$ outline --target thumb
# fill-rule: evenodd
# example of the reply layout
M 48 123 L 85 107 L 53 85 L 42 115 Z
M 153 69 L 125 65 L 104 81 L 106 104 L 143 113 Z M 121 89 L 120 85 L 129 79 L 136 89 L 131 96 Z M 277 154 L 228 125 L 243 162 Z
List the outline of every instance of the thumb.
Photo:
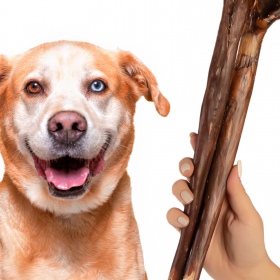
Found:
M 254 216 L 258 213 L 257 212 L 250 198 L 247 194 L 244 188 L 240 179 L 239 175 L 241 168 L 241 162 L 238 162 L 238 166 L 234 166 L 231 171 L 227 181 L 227 193 L 229 204 L 232 210 L 235 214 L 238 219 L 239 220 L 246 223 L 251 219 L 253 214 Z

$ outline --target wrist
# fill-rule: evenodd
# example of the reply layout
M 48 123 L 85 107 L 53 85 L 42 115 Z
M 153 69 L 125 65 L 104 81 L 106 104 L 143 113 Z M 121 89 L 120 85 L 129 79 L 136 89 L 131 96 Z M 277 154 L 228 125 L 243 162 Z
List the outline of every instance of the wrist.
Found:
M 253 268 L 245 270 L 245 271 L 238 273 L 239 275 L 234 279 L 247 280 L 261 280 L 265 279 L 274 280 L 279 280 L 280 278 L 280 269 L 268 258 L 262 262 L 258 265 L 253 267 Z
M 274 264 L 270 259 L 268 259 L 266 265 L 265 263 L 263 267 L 261 270 L 257 271 L 258 275 L 255 275 L 255 278 L 256 280 L 261 279 L 278 280 L 280 279 L 280 271 L 279 267 Z

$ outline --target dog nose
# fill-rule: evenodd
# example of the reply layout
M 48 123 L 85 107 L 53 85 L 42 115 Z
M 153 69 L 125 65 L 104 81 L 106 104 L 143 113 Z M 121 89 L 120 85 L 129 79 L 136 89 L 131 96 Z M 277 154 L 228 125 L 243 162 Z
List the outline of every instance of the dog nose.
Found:
M 84 117 L 78 113 L 77 112 L 69 111 L 63 111 L 56 114 L 49 120 L 48 124 L 48 128 L 49 132 L 54 139 L 58 142 L 60 143 L 67 144 L 75 142 L 79 140 L 85 133 L 87 129 L 87 123 Z

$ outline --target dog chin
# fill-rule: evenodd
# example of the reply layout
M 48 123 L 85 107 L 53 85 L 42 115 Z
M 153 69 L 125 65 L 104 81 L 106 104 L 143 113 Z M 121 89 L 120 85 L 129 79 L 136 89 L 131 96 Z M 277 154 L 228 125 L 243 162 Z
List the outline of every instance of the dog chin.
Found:
M 65 216 L 82 213 L 88 212 L 96 209 L 108 201 L 116 187 L 117 184 L 120 178 L 113 178 L 110 176 L 101 179 L 97 177 L 92 177 L 88 185 L 88 191 L 78 197 L 74 199 L 69 199 L 61 198 L 51 195 L 46 180 L 41 177 L 37 176 L 32 176 L 32 178 L 22 179 L 23 193 L 32 204 L 41 210 L 50 212 L 57 216 Z

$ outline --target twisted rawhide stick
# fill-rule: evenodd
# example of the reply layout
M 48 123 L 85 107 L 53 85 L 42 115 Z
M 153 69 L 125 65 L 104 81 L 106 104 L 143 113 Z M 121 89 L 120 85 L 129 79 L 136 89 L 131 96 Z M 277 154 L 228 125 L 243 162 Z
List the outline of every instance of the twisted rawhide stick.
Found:
M 218 218 L 224 197 L 227 178 L 234 162 L 243 127 L 252 91 L 263 37 L 270 25 L 280 17 L 280 0 L 224 0 L 224 6 L 216 43 L 209 71 L 207 86 L 201 111 L 197 142 L 194 158 L 195 171 L 191 179 L 190 186 L 194 194 L 194 200 L 190 206 L 186 206 L 184 212 L 190 217 L 190 222 L 187 228 L 182 230 L 181 236 L 169 276 L 169 280 L 195 280 L 199 279 L 205 258 Z

